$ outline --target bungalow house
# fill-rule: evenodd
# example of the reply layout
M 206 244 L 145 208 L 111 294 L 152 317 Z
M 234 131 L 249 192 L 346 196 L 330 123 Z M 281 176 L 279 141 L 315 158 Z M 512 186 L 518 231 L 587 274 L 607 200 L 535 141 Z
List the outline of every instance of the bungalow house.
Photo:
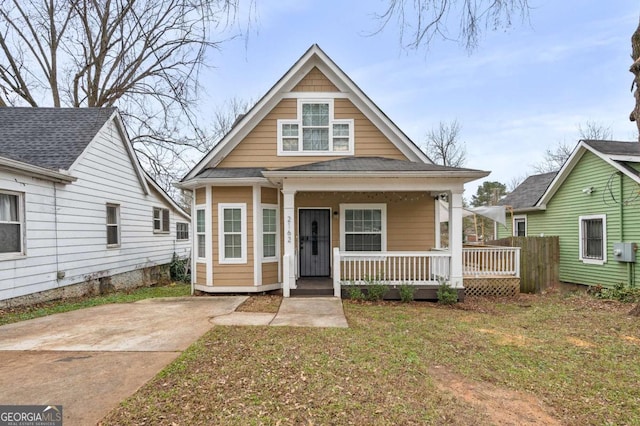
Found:
M 156 282 L 166 264 L 171 262 L 173 253 L 186 258 L 190 252 L 190 216 L 171 199 L 141 168 L 128 137 L 116 108 L 18 108 L 2 107 L 0 111 L 0 306 L 15 305 Z
M 196 290 L 213 293 L 236 292 L 259 292 L 281 288 L 286 298 L 311 282 L 324 283 L 329 294 L 340 296 L 342 285 L 362 283 L 373 280 L 394 284 L 407 283 L 435 287 L 439 280 L 445 280 L 462 292 L 462 196 L 464 183 L 489 175 L 484 171 L 435 165 L 361 90 L 317 45 L 313 45 L 202 160 L 178 183 L 180 187 L 193 190 L 194 246 L 192 281 Z M 445 193 L 449 200 L 449 248 L 439 248 L 438 198 Z
M 562 282 L 610 287 L 620 283 L 636 285 L 636 246 L 640 239 L 640 144 L 636 142 L 625 142 L 594 140 L 581 140 L 558 173 L 552 173 L 530 177 L 500 202 L 513 208 L 513 221 L 500 231 L 500 237 L 512 235 L 537 236 L 558 236 L 560 248 L 559 273 Z

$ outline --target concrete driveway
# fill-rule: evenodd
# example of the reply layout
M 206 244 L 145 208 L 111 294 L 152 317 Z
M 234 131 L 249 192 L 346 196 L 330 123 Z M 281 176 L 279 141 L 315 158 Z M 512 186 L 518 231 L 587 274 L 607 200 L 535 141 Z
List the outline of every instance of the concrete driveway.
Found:
M 112 304 L 44 317 L 0 327 L 0 405 L 14 404 L 27 405 L 63 405 L 64 425 L 94 425 L 117 405 L 153 377 L 192 343 L 212 327 L 212 317 L 230 314 L 245 300 L 247 296 L 224 296 L 217 297 L 150 299 L 128 304 Z

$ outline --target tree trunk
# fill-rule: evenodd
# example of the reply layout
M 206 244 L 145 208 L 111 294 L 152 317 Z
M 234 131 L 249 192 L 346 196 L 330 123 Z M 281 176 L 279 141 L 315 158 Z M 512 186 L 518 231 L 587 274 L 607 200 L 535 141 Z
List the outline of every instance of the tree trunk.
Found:
M 638 136 L 640 142 L 640 22 L 637 28 L 631 38 L 633 63 L 630 68 L 630 72 L 634 74 L 634 79 L 632 85 L 632 91 L 635 89 L 634 95 L 635 99 L 635 104 L 634 108 L 630 114 L 630 120 L 635 122 L 638 128 Z

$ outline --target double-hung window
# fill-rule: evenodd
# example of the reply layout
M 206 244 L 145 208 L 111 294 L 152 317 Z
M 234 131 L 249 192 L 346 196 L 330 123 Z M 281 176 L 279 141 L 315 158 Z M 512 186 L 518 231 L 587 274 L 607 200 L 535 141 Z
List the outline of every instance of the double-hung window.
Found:
M 14 192 L 0 191 L 0 254 L 23 254 L 23 232 L 24 220 L 22 199 L 24 194 Z
M 153 208 L 153 219 L 154 233 L 168 233 L 170 225 L 170 214 L 169 209 L 161 208 Z
M 219 263 L 247 263 L 247 258 L 246 209 L 246 203 L 223 204 L 221 203 L 218 210 L 219 226 Z
M 320 100 L 308 100 L 298 99 L 297 119 L 291 120 L 278 120 L 278 155 L 353 155 L 353 131 L 354 123 L 353 119 L 334 119 L 334 99 Z
M 386 204 L 342 204 L 340 213 L 341 221 L 341 249 L 345 251 L 386 251 Z
M 515 216 L 513 220 L 513 236 L 515 236 L 522 237 L 527 235 L 527 220 L 526 216 Z
M 580 259 L 585 263 L 590 263 L 603 264 L 606 260 L 606 215 L 579 216 L 579 241 Z
M 197 257 L 201 259 L 206 258 L 206 241 L 205 212 L 205 208 L 196 208 L 196 221 L 197 249 Z
M 181 241 L 188 240 L 189 238 L 189 224 L 185 222 L 176 222 L 176 239 Z
M 120 245 L 120 206 L 115 204 L 106 204 L 106 220 L 107 242 L 107 247 L 116 247 Z
M 262 237 L 263 245 L 263 252 L 262 254 L 263 260 L 277 260 L 277 221 L 278 217 L 277 213 L 277 209 L 274 205 L 273 207 L 262 207 L 262 221 L 263 233 Z

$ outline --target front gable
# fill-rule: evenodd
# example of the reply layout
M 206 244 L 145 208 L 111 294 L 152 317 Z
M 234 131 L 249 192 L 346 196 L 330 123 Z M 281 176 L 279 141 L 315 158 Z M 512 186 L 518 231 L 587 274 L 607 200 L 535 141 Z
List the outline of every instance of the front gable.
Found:
M 370 156 L 391 158 L 431 164 L 428 158 L 358 87 L 317 45 L 313 45 L 273 87 L 187 175 L 183 181 L 193 178 L 206 168 L 219 167 L 257 167 L 276 168 L 340 158 L 347 156 Z M 312 109 L 321 111 L 322 116 L 314 122 L 301 117 Z

